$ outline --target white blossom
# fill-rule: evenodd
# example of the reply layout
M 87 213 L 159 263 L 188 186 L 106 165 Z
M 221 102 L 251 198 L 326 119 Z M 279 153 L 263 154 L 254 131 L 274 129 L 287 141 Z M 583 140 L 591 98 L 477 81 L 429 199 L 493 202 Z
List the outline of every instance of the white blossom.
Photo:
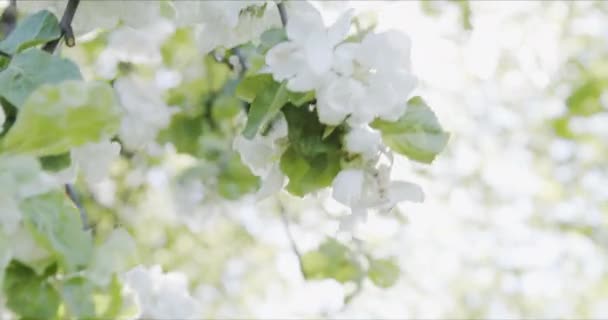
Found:
M 45 193 L 59 186 L 50 176 L 43 172 L 37 159 L 26 156 L 4 156 L 0 158 L 0 221 L 4 231 L 10 234 L 16 231 L 21 221 L 21 212 L 19 208 L 19 202 L 26 198 Z
M 284 184 L 284 176 L 277 164 L 285 149 L 285 144 L 284 139 L 287 135 L 287 121 L 281 113 L 274 121 L 267 135 L 258 134 L 253 139 L 249 140 L 242 136 L 237 136 L 233 143 L 233 149 L 239 152 L 242 162 L 249 167 L 253 174 L 262 178 L 262 185 L 258 194 L 258 198 L 263 198 L 280 190 Z
M 278 18 L 276 12 L 267 8 L 260 17 L 250 13 L 244 12 L 247 8 L 256 6 L 259 7 L 268 1 L 255 0 L 247 1 L 240 0 L 230 1 L 173 1 L 177 12 L 176 23 L 179 25 L 195 25 L 195 37 L 199 48 L 203 53 L 207 53 L 219 47 L 231 48 L 258 38 L 263 32 L 273 26 L 278 26 Z
M 398 203 L 403 201 L 422 202 L 424 198 L 423 191 L 418 185 L 404 181 L 391 181 L 389 176 L 390 170 L 388 166 L 382 165 L 378 169 L 374 168 L 362 169 L 347 169 L 340 172 L 333 181 L 333 197 L 339 202 L 351 208 L 352 212 L 350 223 L 367 217 L 367 210 L 374 209 L 385 211 L 392 209 Z
M 121 78 L 115 81 L 114 86 L 125 111 L 119 132 L 119 136 L 124 146 L 129 149 L 142 149 L 155 140 L 156 136 L 160 130 L 168 126 L 173 112 L 164 102 L 159 93 L 159 90 L 152 86 L 135 79 L 129 78 Z
M 266 57 L 266 63 L 275 80 L 279 81 L 288 80 L 287 86 L 290 91 L 303 92 L 316 89 L 328 74 L 333 63 L 335 47 L 347 37 L 349 31 L 352 12 L 348 11 L 342 16 L 330 27 L 326 28 L 319 12 L 306 1 L 289 2 L 289 18 L 286 28 L 288 41 L 281 43 L 269 50 Z
M 174 272 L 164 273 L 158 264 L 148 269 L 140 265 L 122 275 L 126 295 L 134 294 L 135 302 L 139 310 L 138 319 L 199 319 L 201 311 L 199 304 L 191 295 L 188 290 L 188 284 L 186 276 L 182 273 Z
M 358 126 L 350 129 L 344 138 L 344 145 L 347 151 L 353 153 L 360 154 L 367 159 L 373 159 L 378 153 L 382 144 L 382 140 L 380 132 L 367 126 Z
M 107 140 L 95 143 L 88 143 L 79 147 L 71 149 L 71 153 L 72 165 L 77 165 L 82 172 L 88 185 L 92 186 L 102 181 L 107 176 L 111 163 L 119 156 L 121 148 L 119 143 Z

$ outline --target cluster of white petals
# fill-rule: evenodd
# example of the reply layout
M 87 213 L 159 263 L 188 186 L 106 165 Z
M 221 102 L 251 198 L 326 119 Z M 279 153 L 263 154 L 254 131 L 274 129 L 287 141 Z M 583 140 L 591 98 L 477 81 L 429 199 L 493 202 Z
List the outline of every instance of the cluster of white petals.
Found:
M 284 186 L 285 178 L 279 167 L 279 160 L 286 147 L 285 139 L 288 131 L 287 122 L 282 114 L 274 121 L 267 135 L 258 135 L 250 140 L 238 135 L 234 141 L 233 146 L 234 150 L 238 151 L 244 164 L 246 164 L 255 175 L 262 178 L 262 185 L 257 195 L 260 200 L 277 192 Z
M 407 99 L 416 85 L 416 79 L 410 71 L 410 41 L 407 36 L 397 31 L 367 34 L 361 42 L 354 42 L 347 39 L 351 27 L 352 11 L 347 11 L 331 26 L 325 27 L 320 13 L 308 3 L 297 1 L 289 4 L 289 19 L 286 25 L 288 41 L 278 44 L 267 53 L 266 60 L 269 71 L 277 81 L 287 81 L 287 86 L 291 91 L 302 92 L 315 90 L 317 98 L 317 111 L 321 122 L 328 125 L 339 125 L 345 120 L 354 125 L 367 124 L 377 118 L 388 120 L 396 120 L 405 112 Z
M 173 112 L 165 103 L 159 93 L 159 90 L 152 85 L 138 79 L 124 77 L 115 81 L 114 86 L 125 112 L 119 132 L 119 136 L 124 147 L 131 150 L 143 149 L 151 143 L 153 143 L 159 131 L 169 125 L 170 120 Z
M 394 181 L 390 180 L 390 169 L 387 165 L 382 165 L 378 168 L 356 169 L 348 169 L 341 171 L 333 181 L 333 197 L 339 202 L 349 206 L 353 210 L 352 215 L 343 221 L 343 227 L 349 229 L 360 219 L 364 220 L 367 216 L 367 209 L 391 210 L 396 204 L 403 201 L 422 202 L 425 198 L 422 190 L 418 185 L 404 181 Z
M 142 27 L 158 19 L 161 14 L 161 7 L 160 2 L 137 1 L 121 0 L 106 0 L 102 1 L 94 0 L 81 0 L 78 7 L 78 14 L 75 15 L 72 23 L 72 27 L 76 35 L 80 35 L 85 34 L 96 29 L 107 29 L 112 28 L 120 23 L 137 28 Z M 34 12 L 45 9 L 50 11 L 60 17 L 65 9 L 67 1 L 63 0 L 38 0 L 34 1 L 23 1 L 19 3 L 19 9 L 29 12 Z
M 140 265 L 123 274 L 122 278 L 123 280 L 125 295 L 134 295 L 135 303 L 138 309 L 137 319 L 200 319 L 201 310 L 198 302 L 189 294 L 187 278 L 183 273 L 173 272 L 164 273 L 158 264 L 150 268 L 146 268 Z
M 376 119 L 395 121 L 407 110 L 407 101 L 418 82 L 410 70 L 410 38 L 398 31 L 365 34 L 360 41 L 349 35 L 352 19 L 352 11 L 345 12 L 331 25 L 326 27 L 320 13 L 306 1 L 287 2 L 288 19 L 286 27 L 287 41 L 278 44 L 268 51 L 266 58 L 266 71 L 271 73 L 276 81 L 286 81 L 288 89 L 295 92 L 315 91 L 316 97 L 316 109 L 320 122 L 329 126 L 336 126 L 346 122 L 347 132 L 343 140 L 346 151 L 360 156 L 363 160 L 358 167 L 345 170 L 339 173 L 333 184 L 335 200 L 351 208 L 355 219 L 364 216 L 368 209 L 388 210 L 401 201 L 422 201 L 423 193 L 417 185 L 402 181 L 389 181 L 390 167 L 377 165 L 381 154 L 385 149 L 379 132 L 368 125 Z
M 107 175 L 113 161 L 118 158 L 121 148 L 120 144 L 118 142 L 114 142 L 107 140 L 95 143 L 89 143 L 71 150 L 72 165 L 78 166 L 83 174 L 88 185 L 93 186 L 102 181 Z
M 195 25 L 197 45 L 202 52 L 207 53 L 218 47 L 230 48 L 253 40 L 259 37 L 264 31 L 273 26 L 278 26 L 279 20 L 275 10 L 266 10 L 259 16 L 251 12 L 246 12 L 247 8 L 257 7 L 261 9 L 261 6 L 271 2 L 260 0 L 245 1 L 241 0 L 227 1 L 216 1 L 180 0 L 173 2 L 177 13 L 176 22 L 180 25 Z
M 26 198 L 45 193 L 58 186 L 55 179 L 43 171 L 37 159 L 32 157 L 24 156 L 4 156 L 0 158 L 0 223 L 4 232 L 10 234 L 14 232 L 18 229 L 21 222 L 22 215 L 19 206 L 20 201 Z

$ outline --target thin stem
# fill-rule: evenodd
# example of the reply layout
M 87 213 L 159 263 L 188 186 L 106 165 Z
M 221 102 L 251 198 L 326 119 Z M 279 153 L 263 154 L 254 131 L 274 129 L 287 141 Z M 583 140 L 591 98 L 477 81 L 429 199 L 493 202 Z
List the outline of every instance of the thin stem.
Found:
M 288 219 L 286 213 L 285 208 L 281 200 L 279 198 L 278 200 L 280 217 L 286 234 L 290 244 L 292 250 L 297 257 L 299 263 L 300 269 L 301 274 L 305 277 L 303 263 L 302 256 L 296 244 L 293 236 L 291 232 Z
M 89 228 L 88 217 L 86 211 L 75 188 L 72 184 L 66 184 L 65 187 L 65 191 L 68 196 L 74 204 L 78 209 L 80 214 L 81 220 L 83 227 L 85 230 Z
M 71 25 L 80 1 L 81 0 L 68 0 L 67 4 L 60 22 L 60 25 L 62 32 L 59 38 L 49 42 L 44 45 L 43 50 L 52 54 L 56 49 L 61 39 L 64 38 L 67 45 L 70 46 L 74 46 L 75 42 L 74 36 Z M 82 225 L 85 230 L 89 228 L 88 218 L 87 213 L 73 184 L 65 184 L 65 191 L 70 199 L 78 209 L 80 214 Z
M 17 0 L 10 0 L 10 2 L 0 17 L 0 30 L 2 33 L 3 37 L 7 37 L 12 31 L 16 27 L 17 13 Z
M 42 49 L 52 54 L 54 52 L 59 43 L 62 38 L 65 38 L 65 44 L 70 47 L 75 45 L 75 40 L 71 25 L 75 14 L 79 4 L 81 0 L 68 0 L 64 13 L 60 22 L 62 32 L 61 36 L 57 39 L 47 43 Z
M 283 1 L 277 3 L 277 8 L 279 12 L 280 17 L 283 27 L 286 27 L 287 23 L 287 14 L 285 6 Z

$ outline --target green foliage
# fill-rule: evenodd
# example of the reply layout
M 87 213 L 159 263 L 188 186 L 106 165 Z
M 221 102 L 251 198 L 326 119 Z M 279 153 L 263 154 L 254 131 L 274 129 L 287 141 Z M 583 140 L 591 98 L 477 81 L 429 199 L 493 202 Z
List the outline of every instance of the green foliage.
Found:
M 298 196 L 302 196 L 330 185 L 340 170 L 341 156 L 341 144 L 339 136 L 340 130 L 336 130 L 327 137 L 323 138 L 326 128 L 318 120 L 316 113 L 305 108 L 298 108 L 291 105 L 283 109 L 288 125 L 288 137 L 290 145 L 281 157 L 280 166 L 283 173 L 289 177 L 288 192 Z
M 93 284 L 83 277 L 76 277 L 67 280 L 61 284 L 60 294 L 66 306 L 68 313 L 78 319 L 89 319 L 95 317 L 95 306 L 93 300 L 93 294 L 94 288 Z
M 162 143 L 170 142 L 175 146 L 177 151 L 181 153 L 186 153 L 194 155 L 197 155 L 200 148 L 199 138 L 203 132 L 203 116 L 201 115 L 194 117 L 190 117 L 184 114 L 175 114 L 173 117 L 169 126 L 159 133 L 158 140 Z
M 258 177 L 252 174 L 248 167 L 247 167 L 241 162 L 240 158 L 236 153 L 232 156 L 223 167 L 218 177 L 218 192 L 224 197 L 228 199 L 235 200 L 241 197 L 242 195 L 253 192 L 259 188 L 260 182 Z
M 52 192 L 46 194 L 26 199 L 22 202 L 20 207 L 23 213 L 25 222 L 39 244 L 54 254 L 58 257 L 62 267 L 69 272 L 76 271 L 88 265 L 92 255 L 93 246 L 93 242 L 90 234 L 82 229 L 82 223 L 79 216 L 79 212 L 65 195 L 59 192 Z
M 368 271 L 368 278 L 377 286 L 383 288 L 388 288 L 394 285 L 397 281 L 399 277 L 400 271 L 399 267 L 396 262 L 390 259 L 370 259 L 370 265 Z
M 422 99 L 418 97 L 414 97 L 408 103 L 408 108 L 406 112 L 400 119 L 395 122 L 391 122 L 379 119 L 373 122 L 372 126 L 382 132 L 383 141 L 394 151 L 406 156 L 413 160 L 425 163 L 431 163 L 435 158 L 445 147 L 449 139 L 449 134 L 444 132 L 435 115 Z
M 14 56 L 7 68 L 0 73 L 0 95 L 15 107 L 19 109 L 31 93 L 43 84 L 48 84 L 59 83 L 66 80 L 78 80 L 82 78 L 79 69 L 74 63 L 69 60 L 58 57 L 38 49 L 32 48 Z
M 280 110 L 288 101 L 288 93 L 285 83 L 278 83 L 274 81 L 270 75 L 264 74 L 245 78 L 239 85 L 236 90 L 237 96 L 246 101 L 251 103 L 245 128 L 242 134 L 247 138 L 251 139 L 257 134 L 260 129 L 264 129 L 272 119 L 273 120 Z
M 79 146 L 89 142 L 95 142 L 105 137 L 112 137 L 118 130 L 121 112 L 112 89 L 108 84 L 99 82 L 66 81 L 56 85 L 43 85 L 32 94 L 21 108 L 15 123 L 3 140 L 3 152 L 29 154 L 37 156 L 55 155 L 67 152 L 73 147 Z
M 56 315 L 60 304 L 60 295 L 50 282 L 49 275 L 54 274 L 52 266 L 42 275 L 37 275 L 35 271 L 20 263 L 13 260 L 6 269 L 3 291 L 6 298 L 6 304 L 11 310 L 24 318 L 35 319 L 51 319 Z
M 571 95 L 567 98 L 566 103 L 571 114 L 581 116 L 590 116 L 603 111 L 603 108 L 600 100 L 602 95 L 605 91 L 605 88 L 608 87 L 608 81 L 602 81 L 598 79 L 589 79 L 575 89 Z
M 121 309 L 123 305 L 122 296 L 122 288 L 121 284 L 116 275 L 113 276 L 108 289 L 106 291 L 106 296 L 107 302 L 104 308 L 100 309 L 103 310 L 101 318 L 108 318 L 106 319 L 116 318 L 120 313 Z
M 324 279 L 331 278 L 342 283 L 351 281 L 355 281 L 362 275 L 362 269 L 360 265 L 356 260 L 349 248 L 333 239 L 328 239 L 316 250 L 305 253 L 302 257 L 302 268 L 306 279 Z
M 26 18 L 16 26 L 15 30 L 10 33 L 8 37 L 0 42 L 0 51 L 12 55 L 27 48 L 54 40 L 60 37 L 61 33 L 61 29 L 58 21 L 55 15 L 46 10 L 43 10 Z
M 42 157 L 40 159 L 40 163 L 42 167 L 45 171 L 57 172 L 67 168 L 71 165 L 71 157 L 69 152 L 61 154 Z

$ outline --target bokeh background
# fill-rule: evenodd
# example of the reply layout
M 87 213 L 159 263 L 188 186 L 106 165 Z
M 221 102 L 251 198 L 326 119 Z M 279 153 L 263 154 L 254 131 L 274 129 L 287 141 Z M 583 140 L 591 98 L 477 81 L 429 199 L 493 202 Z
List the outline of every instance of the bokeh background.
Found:
M 466 318 L 608 318 L 608 113 L 608 1 L 336 1 L 317 3 L 328 23 L 349 7 L 369 23 L 377 23 L 379 30 L 400 29 L 412 38 L 412 67 L 421 82 L 417 91 L 432 106 L 444 128 L 452 134 L 447 148 L 432 165 L 417 165 L 402 158 L 396 160 L 395 175 L 422 184 L 426 197 L 424 204 L 403 204 L 389 215 L 373 215 L 350 234 L 339 231 L 338 217 L 347 210 L 333 201 L 328 192 L 301 199 L 284 194 L 259 202 L 247 195 L 236 200 L 214 197 L 212 187 L 182 178 L 195 160 L 165 145 L 149 151 L 155 160 L 133 158 L 113 164 L 111 179 L 91 188 L 87 204 L 100 233 L 119 225 L 128 229 L 137 241 L 137 257 L 143 264 L 160 264 L 167 270 L 182 272 L 188 277 L 194 296 L 202 302 L 207 316 L 215 318 Z M 176 60 L 187 60 L 193 53 L 178 45 L 171 29 L 160 24 L 136 37 L 140 42 L 121 41 L 124 30 L 113 31 L 80 39 L 77 47 L 63 52 L 84 64 L 89 78 L 102 77 L 133 66 L 116 62 L 127 59 L 162 90 L 173 87 L 177 76 L 172 70 L 181 68 L 184 80 L 192 73 L 210 71 L 167 64 L 166 41 L 174 41 L 169 50 Z M 365 279 L 359 287 L 329 279 L 304 279 L 297 255 L 313 250 L 329 236 L 338 238 L 359 254 L 394 258 L 401 271 L 395 286 L 384 289 Z M 229 142 L 211 137 L 205 141 L 229 147 Z

